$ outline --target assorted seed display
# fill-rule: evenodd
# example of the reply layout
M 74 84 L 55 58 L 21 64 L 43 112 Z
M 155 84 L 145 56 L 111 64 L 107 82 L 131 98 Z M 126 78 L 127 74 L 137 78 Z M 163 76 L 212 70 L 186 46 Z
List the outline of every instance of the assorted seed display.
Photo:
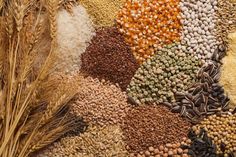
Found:
M 228 43 L 236 44 L 228 39 L 228 33 L 236 31 L 236 1 L 231 0 L 105 0 L 78 0 L 79 5 L 70 8 L 71 14 L 64 10 L 60 12 L 58 22 L 60 30 L 59 51 L 69 45 L 68 53 L 60 55 L 67 62 L 62 65 L 69 64 L 69 69 L 73 69 L 73 74 L 81 76 L 78 82 L 80 86 L 76 95 L 69 103 L 71 107 L 70 113 L 82 118 L 89 127 L 79 134 L 70 134 L 57 141 L 49 147 L 35 156 L 40 157 L 62 157 L 67 156 L 80 157 L 234 157 L 236 150 L 236 108 L 232 108 L 230 98 L 224 88 L 225 83 L 220 83 L 223 60 L 230 49 L 235 49 L 231 54 L 236 53 L 236 48 Z M 64 16 L 68 17 L 68 21 L 61 20 Z M 227 83 L 227 76 L 223 80 Z M 233 87 L 230 91 L 234 91 Z

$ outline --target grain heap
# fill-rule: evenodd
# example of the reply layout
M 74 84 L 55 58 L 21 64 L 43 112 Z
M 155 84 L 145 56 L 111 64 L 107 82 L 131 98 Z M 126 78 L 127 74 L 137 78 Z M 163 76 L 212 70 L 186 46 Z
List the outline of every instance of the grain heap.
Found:
M 221 72 L 220 83 L 224 88 L 226 92 L 227 92 L 231 102 L 231 107 L 236 107 L 236 72 L 235 74 L 236 68 L 236 32 L 229 34 L 230 43 L 229 41 L 229 49 L 227 53 L 227 56 L 224 57 L 222 61 L 223 65 L 222 66 Z
M 58 60 L 59 67 L 58 67 L 60 71 L 65 71 L 69 72 L 79 70 L 81 62 L 80 58 L 82 53 L 85 52 L 86 48 L 88 45 L 90 41 L 95 34 L 94 31 L 95 31 L 92 25 L 92 23 L 85 9 L 81 6 L 76 6 L 72 8 L 73 14 L 72 16 L 68 11 L 64 10 L 59 11 L 57 19 L 58 31 L 58 35 L 57 37 L 59 53 L 58 54 L 59 59 Z
M 129 104 L 127 104 L 126 99 L 126 93 L 122 92 L 120 88 L 104 81 L 100 82 L 98 79 L 94 79 L 90 77 L 85 77 L 87 78 L 81 78 L 80 81 L 80 88 L 78 89 L 78 93 L 72 105 L 72 112 L 79 116 L 83 117 L 85 121 L 92 125 L 95 124 L 103 125 L 114 124 L 121 124 L 123 121 L 123 116 L 124 118 L 129 107 Z
M 119 13 L 117 18 L 117 22 L 120 28 L 120 32 L 124 34 L 127 42 L 129 43 L 135 56 L 137 60 L 141 63 L 146 59 L 154 55 L 156 49 L 161 46 L 175 42 L 179 41 L 180 31 L 181 28 L 179 12 L 180 12 L 178 5 L 180 0 L 140 0 L 142 1 L 136 0 L 137 1 L 128 0 L 125 4 L 123 8 Z
M 218 154 L 222 153 L 226 153 L 235 152 L 236 150 L 236 114 L 228 113 L 224 113 L 226 114 L 218 115 L 214 115 L 210 116 L 202 121 L 201 123 L 196 126 L 192 127 L 195 132 L 199 132 L 200 128 L 201 128 L 205 129 L 208 133 L 209 137 L 211 137 L 216 145 L 217 147 L 217 152 Z
M 216 14 L 217 6 L 217 0 L 181 0 L 180 5 L 182 20 L 181 22 L 183 26 L 182 31 L 181 40 L 182 46 L 181 50 L 182 49 L 189 53 L 194 53 L 200 59 L 206 60 L 210 59 L 216 48 L 219 43 L 216 36 L 215 37 L 216 32 L 216 28 L 217 18 Z
M 125 1 L 126 0 L 78 0 L 82 6 L 83 5 L 86 8 L 88 12 L 91 17 L 93 22 L 96 26 L 97 27 L 113 26 L 115 19 L 119 10 L 123 5 Z
M 95 126 L 90 128 L 84 133 L 79 136 L 74 136 L 70 137 L 70 136 L 63 138 L 59 141 L 55 143 L 51 146 L 38 155 L 37 157 L 113 157 L 111 156 L 118 157 L 127 157 L 128 155 L 127 151 L 125 149 L 125 145 L 122 140 L 123 135 L 121 130 L 119 126 L 115 126 L 99 127 Z
M 190 124 L 185 121 L 177 115 L 171 112 L 165 107 L 161 105 L 158 106 L 147 105 L 143 106 L 140 106 L 130 109 L 125 118 L 125 122 L 122 127 L 124 134 L 124 140 L 128 147 L 127 149 L 131 152 L 136 153 L 145 150 L 147 150 L 150 146 L 155 148 L 168 143 L 175 143 L 180 142 L 185 137 L 187 137 L 188 129 L 190 128 Z
M 91 44 L 86 50 L 86 52 L 82 56 L 82 64 L 81 71 L 82 71 L 96 78 L 108 80 L 115 84 L 118 83 L 122 89 L 122 90 L 126 90 L 127 87 L 136 70 L 138 69 L 138 64 L 135 59 L 129 47 L 125 42 L 123 37 L 118 31 L 115 27 L 109 27 L 107 28 L 101 28 L 96 31 L 96 36 L 92 39 Z
M 188 138 L 183 138 L 182 142 L 171 144 L 169 143 L 165 145 L 161 145 L 161 146 L 156 148 L 152 147 L 150 147 L 145 151 L 144 151 L 137 153 L 132 153 L 131 152 L 130 157 L 154 157 L 152 156 L 159 157 L 167 157 L 171 156 L 178 157 L 188 157 L 188 153 L 187 155 L 188 150 L 187 149 L 183 150 L 181 147 L 181 145 L 186 145 L 190 144 L 191 140 L 187 139 Z
M 175 92 L 180 92 L 184 91 L 187 87 L 196 81 L 196 75 L 198 70 L 202 63 L 191 54 L 187 54 L 183 53 L 178 50 L 176 45 L 170 45 L 170 46 L 159 51 L 158 51 L 156 55 L 149 59 L 140 67 L 136 73 L 127 89 L 127 92 L 130 97 L 133 98 L 136 103 L 139 104 L 147 102 L 154 103 L 171 102 L 175 102 L 174 95 Z

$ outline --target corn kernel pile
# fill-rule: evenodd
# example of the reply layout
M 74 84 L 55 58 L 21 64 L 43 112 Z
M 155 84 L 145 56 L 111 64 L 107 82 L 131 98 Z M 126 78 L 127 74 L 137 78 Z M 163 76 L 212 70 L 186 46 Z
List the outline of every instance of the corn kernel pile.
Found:
M 124 34 L 126 40 L 130 45 L 135 56 L 139 63 L 141 63 L 154 54 L 155 50 L 160 47 L 166 44 L 170 44 L 174 42 L 179 41 L 180 35 L 181 26 L 180 17 L 179 0 L 127 0 L 124 6 L 118 14 L 117 21 L 120 28 L 120 32 Z

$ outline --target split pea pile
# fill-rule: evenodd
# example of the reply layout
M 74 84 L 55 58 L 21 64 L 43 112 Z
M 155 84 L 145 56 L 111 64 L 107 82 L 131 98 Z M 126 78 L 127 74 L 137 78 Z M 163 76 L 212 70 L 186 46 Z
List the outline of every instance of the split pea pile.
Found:
M 124 34 L 126 40 L 130 45 L 135 56 L 137 60 L 141 63 L 146 59 L 150 57 L 155 54 L 155 49 L 166 44 L 171 44 L 171 43 L 179 41 L 181 25 L 180 22 L 180 10 L 178 6 L 180 0 L 140 0 L 142 1 L 137 0 L 133 1 L 134 0 L 127 0 L 127 1 L 122 9 L 119 13 L 117 18 L 117 22 L 120 28 L 120 32 Z
M 186 51 L 185 52 L 189 53 L 193 53 L 200 59 L 205 60 L 209 60 L 216 49 L 219 42 L 217 39 L 216 34 L 216 28 L 217 18 L 216 14 L 217 8 L 217 0 L 181 0 L 180 4 L 181 14 L 182 31 L 181 38 L 182 49 Z
M 62 138 L 60 141 L 56 142 L 51 146 L 45 150 L 40 154 L 35 157 L 113 157 L 111 156 L 118 157 L 128 157 L 128 153 L 125 149 L 125 145 L 122 139 L 123 136 L 120 127 L 116 126 L 99 127 L 95 126 L 90 128 L 86 131 L 86 132 L 80 135 L 76 136 L 70 136 Z
M 81 70 L 87 74 L 96 78 L 103 79 L 110 81 L 115 84 L 118 83 L 123 90 L 125 90 L 130 82 L 131 79 L 139 66 L 131 52 L 130 48 L 125 42 L 123 36 L 119 32 L 117 28 L 113 27 L 107 27 L 105 28 L 101 28 L 96 30 L 96 36 L 92 39 L 91 44 L 87 47 L 86 52 L 82 54 L 82 65 Z
M 171 45 L 157 52 L 157 54 L 150 59 L 149 59 L 144 63 L 142 65 L 135 74 L 128 87 L 127 90 L 128 95 L 133 98 L 134 101 L 138 104 L 144 103 L 148 102 L 149 103 L 175 102 L 174 95 L 175 92 L 181 92 L 185 90 L 188 86 L 195 82 L 197 72 L 201 65 L 201 61 L 200 61 L 190 54 L 186 54 L 178 50 L 176 45 Z
M 129 108 L 129 104 L 127 104 L 126 100 L 127 98 L 125 93 L 121 91 L 121 89 L 113 84 L 107 83 L 103 80 L 101 83 L 98 79 L 94 79 L 90 77 L 84 77 L 79 80 L 80 84 L 80 88 L 78 89 L 78 93 L 75 98 L 75 102 L 73 102 L 72 107 L 72 112 L 77 115 L 83 117 L 85 121 L 86 122 L 91 125 L 100 125 L 102 126 L 112 124 L 121 124 Z
M 177 157 L 186 157 L 190 156 L 186 153 L 188 153 L 188 151 L 187 149 L 183 149 L 182 150 L 181 145 L 189 145 L 191 141 L 192 140 L 186 139 L 188 138 L 184 138 L 183 137 L 182 142 L 174 143 L 173 144 L 169 143 L 165 145 L 161 145 L 161 146 L 155 148 L 153 147 L 149 147 L 146 151 L 142 151 L 138 153 L 132 153 L 131 152 L 130 157 L 163 157 L 168 157 L 172 156 Z
M 127 145 L 127 150 L 132 153 L 136 153 L 141 151 L 146 150 L 150 147 L 154 147 L 157 148 L 162 145 L 162 146 L 169 143 L 176 143 L 181 142 L 184 137 L 187 137 L 188 129 L 190 129 L 191 125 L 176 114 L 172 113 L 165 107 L 161 105 L 157 106 L 149 105 L 144 106 L 140 106 L 132 108 L 127 114 L 124 120 L 124 124 L 122 127 L 124 134 L 124 140 Z
M 222 153 L 226 153 L 235 152 L 236 150 L 236 114 L 232 115 L 231 113 L 227 113 L 219 116 L 215 115 L 213 115 L 205 119 L 198 125 L 193 127 L 193 130 L 198 133 L 201 128 L 205 129 L 208 133 L 208 136 L 212 138 L 214 143 L 217 147 L 217 154 Z

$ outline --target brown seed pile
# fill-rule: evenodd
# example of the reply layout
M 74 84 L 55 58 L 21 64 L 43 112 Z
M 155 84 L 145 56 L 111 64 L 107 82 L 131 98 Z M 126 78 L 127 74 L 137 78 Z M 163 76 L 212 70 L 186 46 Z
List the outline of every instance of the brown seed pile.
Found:
M 179 146 L 184 145 L 189 145 L 191 141 L 192 140 L 188 139 L 186 137 L 182 139 L 182 142 L 175 143 L 171 144 L 169 143 L 165 145 L 162 145 L 158 147 L 149 147 L 146 151 L 142 151 L 138 153 L 132 153 L 131 152 L 130 157 L 170 157 L 168 156 L 175 157 L 188 157 L 188 153 L 187 155 L 188 150 L 186 149 L 184 150 Z
M 102 28 L 97 30 L 96 35 L 92 40 L 90 45 L 82 56 L 82 68 L 81 70 L 92 76 L 97 78 L 102 79 L 108 80 L 114 83 L 118 83 L 123 90 L 125 90 L 130 81 L 138 67 L 138 65 L 133 55 L 130 50 L 129 46 L 125 42 L 122 36 L 115 27 L 111 27 L 107 28 Z
M 203 128 L 208 132 L 208 136 L 212 138 L 217 147 L 217 153 L 225 153 L 236 152 L 236 114 L 226 113 L 225 114 L 219 115 L 214 115 L 210 116 L 202 121 L 199 125 L 195 126 L 193 126 L 193 130 L 197 133 L 199 132 L 201 128 Z
M 175 114 L 170 112 L 167 108 L 161 105 L 156 106 L 148 105 L 140 106 L 130 109 L 125 119 L 124 125 L 122 126 L 125 138 L 124 139 L 127 145 L 130 152 L 137 152 L 145 150 L 150 146 L 155 147 L 169 143 L 173 143 L 180 142 L 183 138 L 187 136 L 188 131 L 191 125 Z
M 53 145 L 49 147 L 37 156 L 38 157 L 113 157 L 111 156 L 118 157 L 127 157 L 128 153 L 125 149 L 125 145 L 123 141 L 122 140 L 122 132 L 119 126 L 115 126 L 99 127 L 95 126 L 90 128 L 86 131 L 86 132 L 78 136 L 67 137 L 63 138 L 59 141 L 54 143 Z
M 137 59 L 140 63 L 144 61 L 151 56 L 152 56 L 157 48 L 166 44 L 170 44 L 174 42 L 179 41 L 181 25 L 180 21 L 180 17 L 179 0 L 127 0 L 124 6 L 118 15 L 117 21 L 120 27 L 120 31 L 125 35 L 126 40 L 132 48 L 134 54 Z
M 112 26 L 114 23 L 115 17 L 116 17 L 119 10 L 123 5 L 125 1 L 126 0 L 78 0 L 82 6 L 83 5 L 86 8 L 91 17 L 93 22 L 97 27 L 102 26 Z
M 75 101 L 72 105 L 72 112 L 79 116 L 82 116 L 87 123 L 92 124 L 97 124 L 102 125 L 122 123 L 123 119 L 126 115 L 126 111 L 128 111 L 129 105 L 126 101 L 127 100 L 126 93 L 122 92 L 120 88 L 104 81 L 100 82 L 98 79 L 94 79 L 90 77 L 85 77 L 87 78 L 81 78 L 80 83 L 81 85 L 77 95 L 75 99 Z

